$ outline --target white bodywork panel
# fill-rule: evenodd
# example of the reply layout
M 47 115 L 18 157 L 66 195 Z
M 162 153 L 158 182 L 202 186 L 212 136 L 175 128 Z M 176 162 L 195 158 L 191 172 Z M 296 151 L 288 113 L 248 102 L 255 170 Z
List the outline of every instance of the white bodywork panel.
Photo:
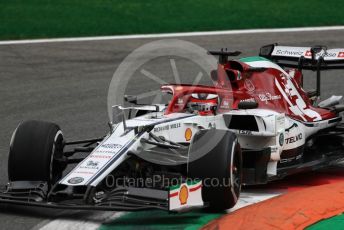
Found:
M 106 137 L 93 151 L 92 153 L 81 162 L 68 174 L 59 183 L 71 186 L 89 185 L 96 186 L 121 163 L 126 159 L 129 151 L 138 154 L 144 148 L 150 148 L 154 146 L 147 144 L 140 143 L 141 138 L 149 138 L 148 132 L 140 132 L 140 127 L 151 125 L 155 127 L 150 131 L 157 136 L 162 136 L 166 139 L 179 143 L 190 143 L 195 133 L 202 129 L 209 129 L 214 128 L 219 129 L 230 130 L 236 134 L 241 147 L 247 149 L 254 149 L 271 148 L 271 158 L 269 163 L 267 172 L 270 177 L 277 174 L 277 163 L 283 150 L 287 150 L 299 147 L 304 145 L 306 138 L 325 128 L 334 126 L 338 123 L 334 122 L 330 124 L 326 121 L 311 122 L 309 124 L 291 119 L 283 114 L 269 110 L 259 109 L 252 109 L 248 110 L 233 110 L 227 113 L 209 116 L 200 116 L 195 114 L 185 113 L 176 113 L 164 116 L 163 112 L 155 112 L 125 121 L 126 130 L 124 130 L 123 121 L 113 126 L 113 132 Z M 254 116 L 259 130 L 257 131 L 230 129 L 226 126 L 225 117 L 235 116 L 240 116 L 245 115 Z M 191 135 L 190 138 L 186 135 Z

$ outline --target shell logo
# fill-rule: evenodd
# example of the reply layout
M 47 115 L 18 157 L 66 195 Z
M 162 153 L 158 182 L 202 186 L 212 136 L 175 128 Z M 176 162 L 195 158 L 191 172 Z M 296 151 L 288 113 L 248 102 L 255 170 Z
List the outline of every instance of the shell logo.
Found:
M 192 137 L 192 130 L 189 128 L 188 127 L 185 131 L 185 137 L 186 141 L 190 141 Z
M 187 187 L 188 186 L 184 185 L 180 188 L 179 195 L 179 200 L 181 205 L 185 205 L 187 202 L 189 196 L 189 192 Z

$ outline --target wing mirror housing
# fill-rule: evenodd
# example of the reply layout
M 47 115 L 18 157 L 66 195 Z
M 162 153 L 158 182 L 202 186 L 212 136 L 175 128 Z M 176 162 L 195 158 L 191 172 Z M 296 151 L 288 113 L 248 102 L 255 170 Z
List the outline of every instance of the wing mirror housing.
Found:
M 137 105 L 138 104 L 137 100 L 137 96 L 133 95 L 124 95 L 124 100 L 127 102 Z

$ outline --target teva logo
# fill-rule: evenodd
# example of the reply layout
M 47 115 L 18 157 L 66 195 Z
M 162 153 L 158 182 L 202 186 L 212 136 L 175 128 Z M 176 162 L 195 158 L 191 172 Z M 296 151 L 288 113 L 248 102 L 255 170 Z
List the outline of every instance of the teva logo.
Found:
M 275 82 L 276 86 L 289 106 L 289 110 L 296 116 L 300 117 L 303 121 L 317 121 L 321 120 L 321 116 L 315 111 L 307 107 L 307 105 L 301 96 L 289 77 L 282 74 L 280 78 L 275 78 Z
M 286 138 L 285 142 L 287 143 L 285 144 L 289 144 L 297 142 L 301 140 L 302 140 L 303 136 L 302 137 L 302 133 L 300 133 L 297 135 L 292 137 Z

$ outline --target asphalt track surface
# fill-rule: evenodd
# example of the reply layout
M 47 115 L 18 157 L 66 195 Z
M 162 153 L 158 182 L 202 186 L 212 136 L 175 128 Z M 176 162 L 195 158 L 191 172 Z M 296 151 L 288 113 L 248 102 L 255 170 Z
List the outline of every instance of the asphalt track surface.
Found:
M 118 66 L 131 51 L 155 39 L 135 39 L 131 40 L 97 41 L 30 44 L 10 45 L 0 46 L 0 167 L 0 183 L 4 185 L 7 181 L 7 169 L 8 147 L 12 132 L 20 121 L 30 119 L 36 119 L 56 122 L 61 126 L 66 138 L 70 140 L 103 136 L 107 131 L 107 91 L 114 72 Z M 242 56 L 256 55 L 262 45 L 276 43 L 302 46 L 317 45 L 322 44 L 332 48 L 343 47 L 344 30 L 339 31 L 295 32 L 278 33 L 184 37 L 180 39 L 192 42 L 206 49 L 218 49 L 224 47 L 243 52 Z M 52 210 L 0 205 L 0 229 L 29 229 L 38 226 L 40 222 L 54 219 L 58 214 L 66 218 L 88 218 L 93 212 L 81 212 L 75 216 L 58 211 Z M 344 71 L 330 71 L 323 74 L 322 84 L 323 98 L 333 95 L 344 95 Z M 137 73 L 127 88 L 127 93 L 142 93 L 148 90 L 159 89 L 157 84 Z M 173 81 L 173 75 L 168 58 L 148 64 L 145 68 L 167 81 Z M 175 59 L 183 83 L 193 81 L 192 77 L 196 75 L 198 70 L 194 69 L 192 64 L 187 61 Z M 306 84 L 314 85 L 314 77 L 307 76 Z M 205 83 L 207 79 L 201 79 Z

